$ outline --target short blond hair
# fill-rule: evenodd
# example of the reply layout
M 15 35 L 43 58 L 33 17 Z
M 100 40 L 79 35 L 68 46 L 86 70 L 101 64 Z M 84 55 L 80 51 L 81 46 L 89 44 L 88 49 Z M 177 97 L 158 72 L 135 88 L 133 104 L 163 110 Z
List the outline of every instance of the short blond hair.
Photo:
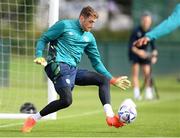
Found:
M 98 18 L 99 16 L 97 12 L 90 6 L 87 6 L 83 8 L 80 13 L 80 16 L 85 16 L 83 17 L 88 18 L 90 16 L 94 16 L 92 17 Z

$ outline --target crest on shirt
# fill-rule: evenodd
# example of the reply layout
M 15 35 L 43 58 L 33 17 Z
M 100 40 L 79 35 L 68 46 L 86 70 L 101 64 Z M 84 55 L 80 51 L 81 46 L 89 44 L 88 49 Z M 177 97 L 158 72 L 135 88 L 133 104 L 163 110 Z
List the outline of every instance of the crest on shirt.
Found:
M 88 40 L 90 39 L 86 36 L 83 36 L 83 40 L 86 42 L 90 41 Z

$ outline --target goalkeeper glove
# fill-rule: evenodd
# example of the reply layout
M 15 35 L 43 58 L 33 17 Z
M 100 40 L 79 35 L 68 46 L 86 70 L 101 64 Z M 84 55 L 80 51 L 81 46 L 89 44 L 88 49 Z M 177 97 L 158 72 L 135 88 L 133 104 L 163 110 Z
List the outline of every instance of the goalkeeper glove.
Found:
M 34 61 L 37 65 L 38 64 L 45 66 L 47 65 L 47 61 L 42 57 L 36 57 L 38 58 L 34 59 Z
M 131 86 L 131 82 L 127 79 L 129 77 L 125 76 L 121 76 L 116 78 L 114 76 L 110 81 L 111 84 L 115 86 L 121 88 L 119 89 L 125 90 Z

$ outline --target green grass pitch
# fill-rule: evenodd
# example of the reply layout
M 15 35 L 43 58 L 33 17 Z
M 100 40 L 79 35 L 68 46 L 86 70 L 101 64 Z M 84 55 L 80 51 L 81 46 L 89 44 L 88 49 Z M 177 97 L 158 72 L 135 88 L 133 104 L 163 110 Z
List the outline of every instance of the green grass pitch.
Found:
M 67 109 L 58 112 L 58 120 L 45 120 L 39 121 L 32 131 L 31 133 L 25 134 L 21 133 L 20 129 L 24 120 L 0 120 L 0 137 L 180 137 L 180 83 L 176 82 L 175 77 L 158 77 L 156 80 L 158 87 L 160 95 L 160 99 L 151 101 L 140 101 L 136 102 L 137 106 L 138 116 L 135 122 L 122 128 L 117 129 L 113 127 L 108 127 L 105 121 L 105 117 L 102 106 L 99 100 L 97 91 L 99 90 L 95 87 L 77 87 L 74 89 L 73 96 L 74 100 L 72 106 Z M 112 104 L 115 112 L 117 112 L 118 107 L 123 99 L 127 98 L 132 97 L 132 91 L 131 89 L 125 92 L 121 92 L 118 88 L 111 87 L 111 92 Z

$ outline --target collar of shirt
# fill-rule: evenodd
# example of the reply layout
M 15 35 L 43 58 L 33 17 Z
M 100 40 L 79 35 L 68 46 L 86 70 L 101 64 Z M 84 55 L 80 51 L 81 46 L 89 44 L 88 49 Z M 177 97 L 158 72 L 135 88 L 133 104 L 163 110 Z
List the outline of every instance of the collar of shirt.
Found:
M 76 21 L 77 25 L 82 32 L 85 32 L 82 27 L 80 23 L 80 20 L 78 18 Z

